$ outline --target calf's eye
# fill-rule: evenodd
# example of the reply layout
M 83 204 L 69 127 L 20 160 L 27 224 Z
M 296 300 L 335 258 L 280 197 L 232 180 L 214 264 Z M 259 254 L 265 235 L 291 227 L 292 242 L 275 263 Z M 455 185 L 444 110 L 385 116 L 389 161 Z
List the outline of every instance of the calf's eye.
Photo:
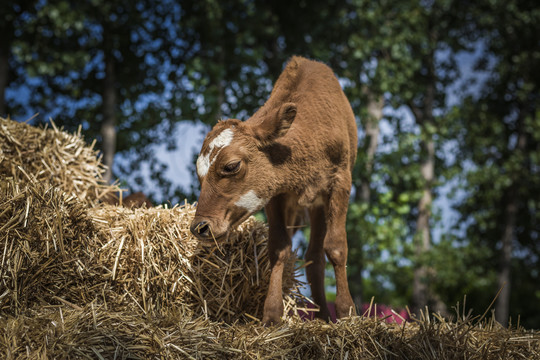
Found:
M 227 175 L 230 175 L 235 173 L 239 171 L 241 162 L 239 161 L 234 161 L 227 164 L 223 167 L 223 173 Z

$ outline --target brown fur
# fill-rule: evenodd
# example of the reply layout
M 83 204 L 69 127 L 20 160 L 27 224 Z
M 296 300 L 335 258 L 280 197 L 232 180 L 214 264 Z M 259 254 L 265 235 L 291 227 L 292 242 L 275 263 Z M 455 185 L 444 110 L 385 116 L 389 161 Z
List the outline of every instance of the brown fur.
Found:
M 100 201 L 106 204 L 119 206 L 121 205 L 125 207 L 132 208 L 137 208 L 146 207 L 148 208 L 153 207 L 153 204 L 148 197 L 141 192 L 136 192 L 126 196 L 121 202 L 121 193 L 110 193 Z
M 306 269 L 315 302 L 320 306 L 319 318 L 329 320 L 324 291 L 324 274 L 325 254 L 334 266 L 337 286 L 336 307 L 338 318 L 354 313 L 354 306 L 349 292 L 346 274 L 347 245 L 345 225 L 351 183 L 352 169 L 356 157 L 357 131 L 355 119 L 349 103 L 331 69 L 322 63 L 293 56 L 277 81 L 268 101 L 248 121 L 229 120 L 219 122 L 205 139 L 200 156 L 208 159 L 207 173 L 200 177 L 201 191 L 196 214 L 192 224 L 192 233 L 201 238 L 220 238 L 265 204 L 269 225 L 269 246 L 272 271 L 267 298 L 265 302 L 263 320 L 265 324 L 278 323 L 283 311 L 281 281 L 284 264 L 291 248 L 293 229 L 303 208 L 308 210 L 312 229 L 306 260 L 313 262 Z M 211 143 L 226 129 L 231 129 L 235 136 L 229 145 L 212 149 Z M 256 197 L 246 195 L 251 190 Z
M 149 208 L 153 207 L 153 203 L 150 200 L 144 193 L 140 192 L 136 192 L 129 195 L 125 198 L 123 200 L 123 206 L 125 207 L 134 208 L 138 208 L 145 207 Z

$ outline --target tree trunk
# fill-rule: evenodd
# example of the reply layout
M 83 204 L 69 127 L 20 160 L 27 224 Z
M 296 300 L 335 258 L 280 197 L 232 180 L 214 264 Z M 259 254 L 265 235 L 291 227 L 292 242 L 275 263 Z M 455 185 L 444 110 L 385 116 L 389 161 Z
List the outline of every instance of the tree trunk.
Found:
M 498 289 L 502 289 L 496 302 L 495 311 L 496 320 L 504 326 L 508 326 L 510 299 L 511 279 L 512 244 L 517 212 L 517 203 L 515 191 L 510 191 L 508 197 L 508 201 L 505 208 L 505 217 L 506 221 L 503 234 L 501 240 L 502 244 L 498 278 Z
M 370 185 L 371 187 L 371 175 L 373 171 L 374 156 L 378 146 L 378 139 L 380 131 L 379 124 L 383 114 L 384 100 L 383 96 L 374 97 L 374 95 L 368 92 L 368 103 L 367 107 L 368 113 L 368 118 L 365 125 L 365 132 L 368 145 L 366 151 L 366 155 L 365 176 L 362 176 L 360 194 L 360 201 L 367 203 L 369 203 L 371 194 Z
M 427 58 L 425 65 L 427 72 L 425 80 L 426 90 L 420 106 L 411 102 L 409 106 L 421 131 L 421 156 L 422 160 L 420 172 L 423 184 L 422 196 L 418 205 L 418 215 L 416 223 L 416 230 L 414 241 L 416 260 L 413 282 L 412 299 L 411 305 L 413 312 L 420 317 L 420 310 L 429 304 L 430 297 L 429 278 L 434 275 L 425 262 L 425 256 L 429 251 L 431 247 L 430 221 L 431 215 L 431 208 L 433 199 L 432 188 L 435 175 L 435 145 L 431 131 L 435 127 L 434 110 L 435 104 L 436 84 L 437 78 L 435 73 L 434 51 Z M 436 34 L 432 33 L 432 37 L 435 44 Z
M 513 184 L 506 194 L 506 203 L 504 211 L 505 219 L 504 230 L 501 239 L 501 249 L 498 279 L 498 290 L 502 289 L 496 301 L 495 310 L 495 314 L 496 320 L 504 326 L 508 326 L 510 304 L 511 282 L 511 267 L 513 246 L 518 208 L 518 190 L 519 174 L 515 174 L 513 178 Z M 520 118 L 518 121 L 518 139 L 514 151 L 522 153 L 526 150 L 527 142 L 527 138 L 523 128 L 523 122 Z
M 223 119 L 223 105 L 225 101 L 225 71 L 225 50 L 221 49 L 219 52 L 219 66 L 218 75 L 216 80 L 218 93 L 217 96 L 217 119 Z
M 9 69 L 8 62 L 8 54 L 2 48 L 5 46 L 1 46 L 0 51 L 0 117 L 6 117 L 6 105 L 5 94 L 7 86 L 8 80 Z
M 421 175 L 423 183 L 422 196 L 418 205 L 418 215 L 416 223 L 415 246 L 416 263 L 414 272 L 412 302 L 411 306 L 414 313 L 420 316 L 420 310 L 426 306 L 430 305 L 443 315 L 447 315 L 446 305 L 440 301 L 439 297 L 430 290 L 429 281 L 436 276 L 435 269 L 427 265 L 425 255 L 430 251 L 431 245 L 430 220 L 433 197 L 433 183 L 435 179 L 435 143 L 433 129 L 436 129 L 434 111 L 436 104 L 437 83 L 438 79 L 435 67 L 435 51 L 438 40 L 438 32 L 433 24 L 429 24 L 429 34 L 430 52 L 426 55 L 424 64 L 426 75 L 419 75 L 419 81 L 424 82 L 425 88 L 424 96 L 419 106 L 414 100 L 409 102 L 409 106 L 421 131 L 421 155 L 422 159 L 421 168 Z
M 423 143 L 422 149 L 424 150 L 425 158 L 421 165 L 421 173 L 424 184 L 423 192 L 418 207 L 418 216 L 416 224 L 415 249 L 416 257 L 420 262 L 415 269 L 414 273 L 412 303 L 413 310 L 418 316 L 421 309 L 429 303 L 429 296 L 428 279 L 429 275 L 427 265 L 423 263 L 422 258 L 431 248 L 430 226 L 429 223 L 431 215 L 432 197 L 432 184 L 434 179 L 435 145 L 433 140 L 429 139 Z
M 105 55 L 105 74 L 103 96 L 103 123 L 101 127 L 102 141 L 102 146 L 104 163 L 107 167 L 106 173 L 104 175 L 104 180 L 107 182 L 111 182 L 112 178 L 112 169 L 116 147 L 116 106 L 115 69 L 115 64 L 113 55 L 109 53 Z
M 368 113 L 368 117 L 365 122 L 366 150 L 366 159 L 364 171 L 361 178 L 360 188 L 357 190 L 354 201 L 369 204 L 371 197 L 371 177 L 373 170 L 374 158 L 378 145 L 379 135 L 380 131 L 379 124 L 383 115 L 384 100 L 383 96 L 376 96 L 369 91 L 369 89 L 363 89 L 368 101 L 367 107 Z M 362 246 L 363 242 L 359 234 L 355 233 L 350 240 L 351 243 L 358 244 L 360 255 L 359 261 L 356 265 L 359 270 L 358 274 L 360 278 L 355 281 L 362 282 L 363 258 Z M 363 287 L 361 284 L 353 295 L 353 300 L 357 309 L 361 309 L 363 301 Z

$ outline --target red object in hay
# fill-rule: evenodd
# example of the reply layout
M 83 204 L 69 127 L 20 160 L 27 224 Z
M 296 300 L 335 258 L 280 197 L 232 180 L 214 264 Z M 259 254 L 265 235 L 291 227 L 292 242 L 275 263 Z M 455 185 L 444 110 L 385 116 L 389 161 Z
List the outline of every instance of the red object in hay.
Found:
M 388 323 L 394 323 L 401 324 L 405 321 L 409 321 L 410 319 L 409 315 L 406 309 L 393 309 L 389 306 L 382 304 L 373 304 L 371 305 L 366 303 L 362 305 L 360 314 L 365 317 L 371 317 L 376 316 L 384 320 Z M 300 311 L 298 312 L 302 320 L 306 321 L 309 320 L 313 320 L 317 311 L 316 305 L 310 303 L 306 305 L 308 311 Z M 332 302 L 327 304 L 330 314 L 332 322 L 336 322 L 336 317 L 335 304 Z

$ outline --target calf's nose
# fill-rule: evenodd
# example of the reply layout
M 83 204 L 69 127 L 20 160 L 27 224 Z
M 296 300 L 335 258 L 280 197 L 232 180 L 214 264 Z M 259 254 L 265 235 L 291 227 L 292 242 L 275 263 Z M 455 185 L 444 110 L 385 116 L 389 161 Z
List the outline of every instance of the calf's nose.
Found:
M 191 225 L 190 230 L 191 231 L 193 235 L 200 239 L 207 239 L 211 237 L 211 230 L 209 222 L 205 220 L 199 221 L 194 220 Z

